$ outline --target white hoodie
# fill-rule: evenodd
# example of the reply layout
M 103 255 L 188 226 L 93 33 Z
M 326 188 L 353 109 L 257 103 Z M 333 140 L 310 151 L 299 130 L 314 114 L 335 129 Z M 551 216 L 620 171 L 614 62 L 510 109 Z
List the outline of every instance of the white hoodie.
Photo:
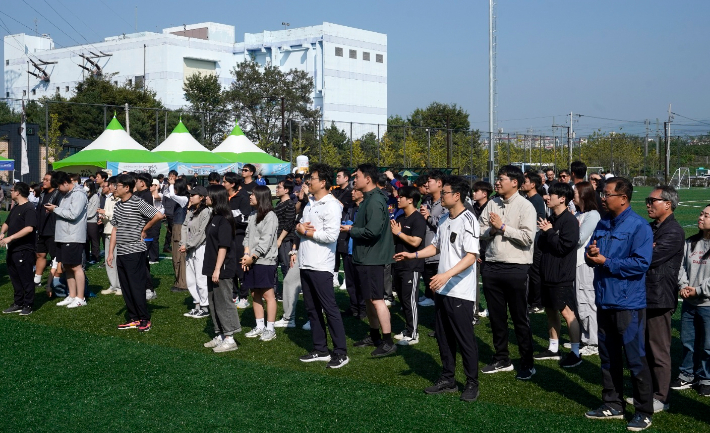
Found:
M 330 193 L 317 201 L 310 195 L 308 204 L 303 211 L 303 216 L 300 221 L 301 223 L 308 222 L 316 228 L 312 238 L 299 235 L 301 240 L 299 250 L 299 257 L 300 269 L 333 272 L 335 265 L 335 257 L 336 245 L 340 230 L 342 210 L 342 204 Z

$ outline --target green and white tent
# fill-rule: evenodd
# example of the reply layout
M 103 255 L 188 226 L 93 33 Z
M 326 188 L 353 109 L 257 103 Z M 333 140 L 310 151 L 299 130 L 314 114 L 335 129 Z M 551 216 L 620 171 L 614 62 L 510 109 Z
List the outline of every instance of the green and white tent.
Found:
M 215 148 L 212 152 L 233 162 L 259 164 L 285 164 L 286 162 L 268 154 L 257 146 L 245 136 L 238 123 L 229 135 L 220 145 Z
M 156 157 L 149 151 L 133 139 L 124 129 L 115 116 L 101 135 L 89 145 L 74 155 L 53 163 L 53 169 L 67 169 L 71 167 L 72 171 L 83 172 L 91 172 L 100 169 L 106 169 L 108 161 L 119 162 L 139 163 L 148 162 L 158 162 Z
M 205 147 L 200 144 L 190 133 L 181 120 L 167 138 L 151 152 L 160 157 L 166 162 L 174 162 L 192 164 L 227 164 L 230 162 L 224 158 L 211 152 Z

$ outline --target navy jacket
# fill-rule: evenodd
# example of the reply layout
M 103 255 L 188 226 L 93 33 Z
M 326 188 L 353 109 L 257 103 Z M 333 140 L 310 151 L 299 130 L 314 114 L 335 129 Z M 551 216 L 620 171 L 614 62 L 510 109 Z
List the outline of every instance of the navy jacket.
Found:
M 609 213 L 601 219 L 591 237 L 590 242 L 595 241 L 601 255 L 606 258 L 606 262 L 600 266 L 596 266 L 591 262 L 587 261 L 589 265 L 594 267 L 594 284 L 597 306 L 602 309 L 635 310 L 646 308 L 646 292 L 645 277 L 652 260 L 653 250 L 653 236 L 652 231 L 647 221 L 634 212 L 629 208 L 613 219 Z
M 653 220 L 650 224 L 654 238 L 653 257 L 646 277 L 647 299 L 647 308 L 676 309 L 678 300 L 678 289 L 677 278 L 683 257 L 685 242 L 685 234 L 683 229 L 671 213 L 661 224 Z

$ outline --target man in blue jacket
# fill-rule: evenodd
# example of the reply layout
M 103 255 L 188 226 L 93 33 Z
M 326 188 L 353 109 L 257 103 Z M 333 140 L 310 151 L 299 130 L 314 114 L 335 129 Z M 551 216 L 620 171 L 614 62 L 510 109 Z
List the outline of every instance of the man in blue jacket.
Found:
M 586 256 L 587 263 L 594 268 L 594 283 L 598 313 L 599 352 L 603 379 L 602 406 L 585 414 L 588 419 L 623 419 L 625 403 L 623 396 L 623 363 L 622 354 L 626 355 L 633 382 L 633 396 L 636 412 L 626 427 L 632 431 L 644 430 L 650 426 L 653 412 L 653 393 L 652 380 L 645 353 L 646 293 L 645 276 L 652 260 L 653 246 L 653 233 L 647 222 L 633 211 L 630 206 L 633 188 L 629 180 L 619 177 L 613 177 L 608 180 L 601 195 L 603 206 L 609 213 L 601 219 L 592 235 Z

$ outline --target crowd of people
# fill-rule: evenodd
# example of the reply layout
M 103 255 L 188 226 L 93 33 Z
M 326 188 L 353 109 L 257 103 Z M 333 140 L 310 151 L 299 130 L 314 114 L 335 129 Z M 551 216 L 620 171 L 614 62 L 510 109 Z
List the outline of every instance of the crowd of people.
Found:
M 366 319 L 370 330 L 351 346 L 372 349 L 371 357 L 393 356 L 399 347 L 419 344 L 419 308 L 434 307 L 433 336 L 438 344 L 442 367 L 440 378 L 424 390 L 428 395 L 455 391 L 456 353 L 460 352 L 466 381 L 460 400 L 475 401 L 479 394 L 478 373 L 494 374 L 516 370 L 509 354 L 508 319 L 512 321 L 519 352 L 516 379 L 529 380 L 536 374 L 535 363 L 555 359 L 563 369 L 579 367 L 584 356 L 600 356 L 603 388 L 601 406 L 584 414 L 592 419 L 622 419 L 627 403 L 636 409 L 628 430 L 642 430 L 651 425 L 653 413 L 668 410 L 671 390 L 694 387 L 701 396 L 710 396 L 710 208 L 705 206 L 698 219 L 698 233 L 688 238 L 674 216 L 679 194 L 670 186 L 657 186 L 645 200 L 650 224 L 631 209 L 633 187 L 626 178 L 587 172 L 586 164 L 575 160 L 568 169 L 522 172 L 517 166 L 501 166 L 492 184 L 431 171 L 411 183 L 397 174 L 363 163 L 354 172 L 313 163 L 307 175 L 296 174 L 277 183 L 274 197 L 252 164 L 245 164 L 240 173 L 209 174 L 207 187 L 174 171 L 154 179 L 147 173 L 125 173 L 112 177 L 101 171 L 82 185 L 78 175 L 57 171 L 48 173 L 35 189 L 20 181 L 11 187 L 13 206 L 0 232 L 0 245 L 7 247 L 7 264 L 14 291 L 14 303 L 2 313 L 32 314 L 35 290 L 49 266 L 47 292 L 66 308 L 85 307 L 89 289 L 84 266 L 98 263 L 103 253 L 109 285 L 101 295 L 123 295 L 127 317 L 117 328 L 150 331 L 152 324 L 147 302 L 157 297 L 149 269 L 158 262 L 161 224 L 167 224 L 163 252 L 171 254 L 174 276 L 172 291 L 189 291 L 193 303 L 185 317 L 212 319 L 215 334 L 204 346 L 220 353 L 238 349 L 234 335 L 242 331 L 238 309 L 253 307 L 255 324 L 244 336 L 267 342 L 277 338 L 276 328 L 294 328 L 298 294 L 302 292 L 314 348 L 300 362 L 325 362 L 327 368 L 341 368 L 350 362 L 343 321 Z M 681 297 L 682 364 L 674 381 L 671 366 L 671 320 Z M 488 316 L 493 338 L 493 355 L 481 370 L 474 326 Z M 544 312 L 548 326 L 548 347 L 535 353 L 529 315 Z M 390 309 L 397 298 L 405 328 L 393 331 Z M 632 374 L 633 395 L 624 399 L 623 358 Z M 344 312 L 338 308 L 336 289 L 346 289 L 350 303 Z M 567 326 L 569 344 L 561 344 L 562 318 Z M 283 316 L 277 319 L 278 301 L 283 302 Z

